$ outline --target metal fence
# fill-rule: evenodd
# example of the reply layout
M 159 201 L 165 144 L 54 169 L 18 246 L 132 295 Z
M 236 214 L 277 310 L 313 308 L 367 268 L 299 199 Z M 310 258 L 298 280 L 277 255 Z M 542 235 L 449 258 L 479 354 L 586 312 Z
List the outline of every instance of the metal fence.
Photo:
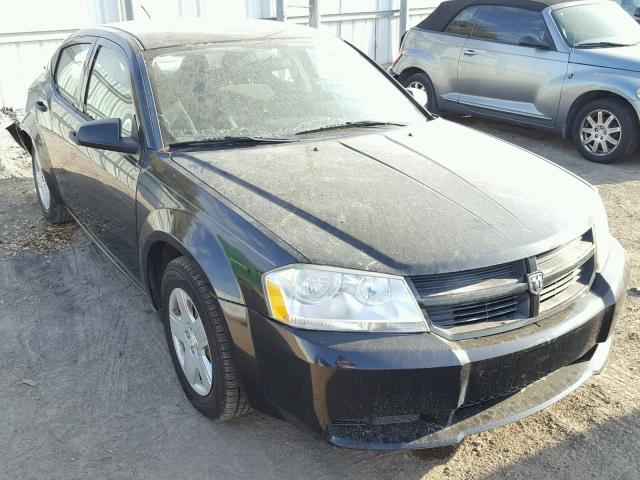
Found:
M 49 0 L 21 0 L 19 8 L 5 8 L 0 16 L 0 106 L 23 108 L 28 87 L 41 71 L 55 49 L 63 39 L 76 29 L 86 26 L 133 18 L 146 19 L 148 13 L 153 19 L 197 16 L 208 18 L 276 18 L 276 0 L 65 0 L 65 8 L 60 8 L 60 3 Z M 320 27 L 332 32 L 357 46 L 382 65 L 389 65 L 398 48 L 400 33 L 400 0 L 319 0 L 321 20 Z M 309 24 L 309 0 L 285 0 L 288 21 L 303 24 Z M 436 7 L 440 0 L 408 0 L 410 5 L 408 27 L 420 21 Z M 37 11 L 39 15 L 24 15 L 30 11 Z

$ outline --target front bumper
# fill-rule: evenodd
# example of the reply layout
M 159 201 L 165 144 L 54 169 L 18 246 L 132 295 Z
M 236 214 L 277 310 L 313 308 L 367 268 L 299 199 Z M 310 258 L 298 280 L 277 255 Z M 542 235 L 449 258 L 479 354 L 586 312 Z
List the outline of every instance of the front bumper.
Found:
M 590 291 L 557 315 L 512 331 L 486 337 L 451 342 L 432 333 L 407 335 L 395 334 L 363 334 L 316 332 L 293 329 L 250 312 L 248 318 L 255 366 L 251 381 L 253 392 L 257 390 L 285 419 L 320 432 L 333 444 L 346 447 L 376 449 L 427 448 L 459 443 L 465 436 L 512 422 L 547 407 L 567 395 L 604 366 L 611 346 L 610 335 L 626 291 L 629 269 L 622 247 L 615 240 L 605 269 L 597 275 Z

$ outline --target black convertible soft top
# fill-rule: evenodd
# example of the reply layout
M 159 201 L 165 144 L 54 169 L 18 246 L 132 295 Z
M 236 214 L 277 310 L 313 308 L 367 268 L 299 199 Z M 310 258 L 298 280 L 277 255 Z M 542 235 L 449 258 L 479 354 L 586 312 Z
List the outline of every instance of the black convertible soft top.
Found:
M 425 19 L 415 27 L 433 31 L 443 31 L 453 18 L 464 9 L 470 6 L 483 5 L 508 6 L 537 11 L 541 11 L 553 4 L 566 3 L 571 0 L 449 0 L 443 2 Z

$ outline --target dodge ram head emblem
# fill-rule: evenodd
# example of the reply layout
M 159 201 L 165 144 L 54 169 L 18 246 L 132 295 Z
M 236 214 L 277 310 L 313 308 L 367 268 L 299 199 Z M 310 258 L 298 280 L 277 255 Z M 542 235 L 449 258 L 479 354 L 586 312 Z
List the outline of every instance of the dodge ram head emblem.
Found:
M 527 279 L 530 293 L 534 295 L 539 295 L 543 287 L 544 280 L 544 276 L 542 272 L 537 271 L 531 273 L 527 275 Z

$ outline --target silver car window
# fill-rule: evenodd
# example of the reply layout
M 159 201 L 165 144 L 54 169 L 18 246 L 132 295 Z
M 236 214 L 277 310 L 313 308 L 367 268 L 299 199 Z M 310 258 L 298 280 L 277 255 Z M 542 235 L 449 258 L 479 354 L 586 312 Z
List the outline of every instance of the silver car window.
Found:
M 469 19 L 464 22 L 469 24 L 466 28 L 473 28 L 469 33 L 471 37 L 508 44 L 517 45 L 524 35 L 532 35 L 541 40 L 550 40 L 546 24 L 540 12 L 518 8 L 492 5 L 482 5 L 469 8 L 459 14 L 452 23 L 456 22 L 461 15 L 467 15 Z

